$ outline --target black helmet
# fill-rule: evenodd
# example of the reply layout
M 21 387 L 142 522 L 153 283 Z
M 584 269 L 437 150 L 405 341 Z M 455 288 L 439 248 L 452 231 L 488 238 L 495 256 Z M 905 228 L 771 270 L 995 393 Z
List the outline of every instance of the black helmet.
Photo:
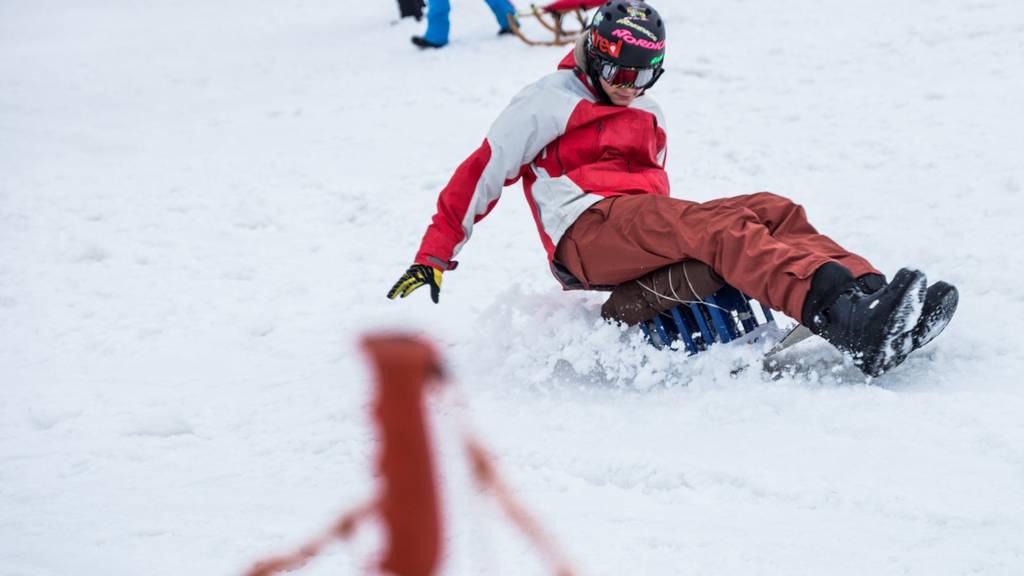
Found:
M 641 0 L 611 0 L 596 12 L 586 32 L 585 47 L 588 74 L 596 86 L 600 86 L 597 78 L 603 78 L 608 84 L 631 86 L 643 89 L 650 88 L 661 75 L 665 49 L 665 26 L 657 11 Z

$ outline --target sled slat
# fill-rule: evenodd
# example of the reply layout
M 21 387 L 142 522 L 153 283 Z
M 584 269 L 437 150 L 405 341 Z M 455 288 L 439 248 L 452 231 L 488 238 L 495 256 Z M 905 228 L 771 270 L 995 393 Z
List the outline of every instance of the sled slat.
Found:
M 733 340 L 738 335 L 734 333 L 734 328 L 728 324 L 723 316 L 723 312 L 717 299 L 713 296 L 709 296 L 704 299 L 708 303 L 707 309 L 711 317 L 718 336 L 718 342 L 727 343 Z
M 685 321 L 681 312 L 681 307 L 677 306 L 671 310 L 672 316 L 679 330 L 679 334 L 683 341 L 689 354 L 692 355 L 697 354 L 699 350 L 693 340 L 692 336 L 693 328 Z
M 666 346 L 670 344 L 671 340 L 669 337 L 664 324 L 659 315 L 651 321 L 655 329 L 656 333 L 661 339 L 662 345 Z
M 696 304 L 690 304 L 691 311 L 692 311 L 703 339 L 704 347 L 711 346 L 714 342 L 710 328 L 705 319 L 700 307 Z

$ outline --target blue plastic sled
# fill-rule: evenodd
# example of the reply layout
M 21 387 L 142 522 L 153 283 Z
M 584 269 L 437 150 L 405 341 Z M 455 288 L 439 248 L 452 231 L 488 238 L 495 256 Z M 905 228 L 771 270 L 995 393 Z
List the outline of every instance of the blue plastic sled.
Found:
M 726 285 L 717 292 L 705 298 L 702 303 L 682 304 L 650 320 L 639 324 L 649 343 L 660 349 L 679 341 L 689 355 L 694 355 L 717 343 L 728 343 L 736 341 L 752 342 L 757 341 L 767 334 L 779 332 L 770 309 L 758 303 L 762 316 L 759 320 L 751 305 L 751 298 L 730 285 Z

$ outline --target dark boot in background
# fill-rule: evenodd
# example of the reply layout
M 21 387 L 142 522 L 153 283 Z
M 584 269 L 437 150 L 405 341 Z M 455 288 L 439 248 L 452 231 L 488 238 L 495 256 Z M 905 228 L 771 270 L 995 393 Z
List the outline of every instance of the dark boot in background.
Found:
M 411 36 L 411 42 L 415 45 L 421 48 L 426 49 L 437 49 L 441 48 L 445 46 L 445 44 L 440 44 L 429 41 L 425 37 L 421 36 Z

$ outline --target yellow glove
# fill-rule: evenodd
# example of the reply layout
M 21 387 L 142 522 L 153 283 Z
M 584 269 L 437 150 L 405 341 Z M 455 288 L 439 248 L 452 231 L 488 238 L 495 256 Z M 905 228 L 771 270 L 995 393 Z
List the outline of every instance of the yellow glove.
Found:
M 439 295 L 442 278 L 442 271 L 436 268 L 421 264 L 414 264 L 405 272 L 389 291 L 387 295 L 388 299 L 394 299 L 398 297 L 404 298 L 418 288 L 425 285 L 429 285 L 431 290 L 431 298 L 435 304 L 439 302 Z

